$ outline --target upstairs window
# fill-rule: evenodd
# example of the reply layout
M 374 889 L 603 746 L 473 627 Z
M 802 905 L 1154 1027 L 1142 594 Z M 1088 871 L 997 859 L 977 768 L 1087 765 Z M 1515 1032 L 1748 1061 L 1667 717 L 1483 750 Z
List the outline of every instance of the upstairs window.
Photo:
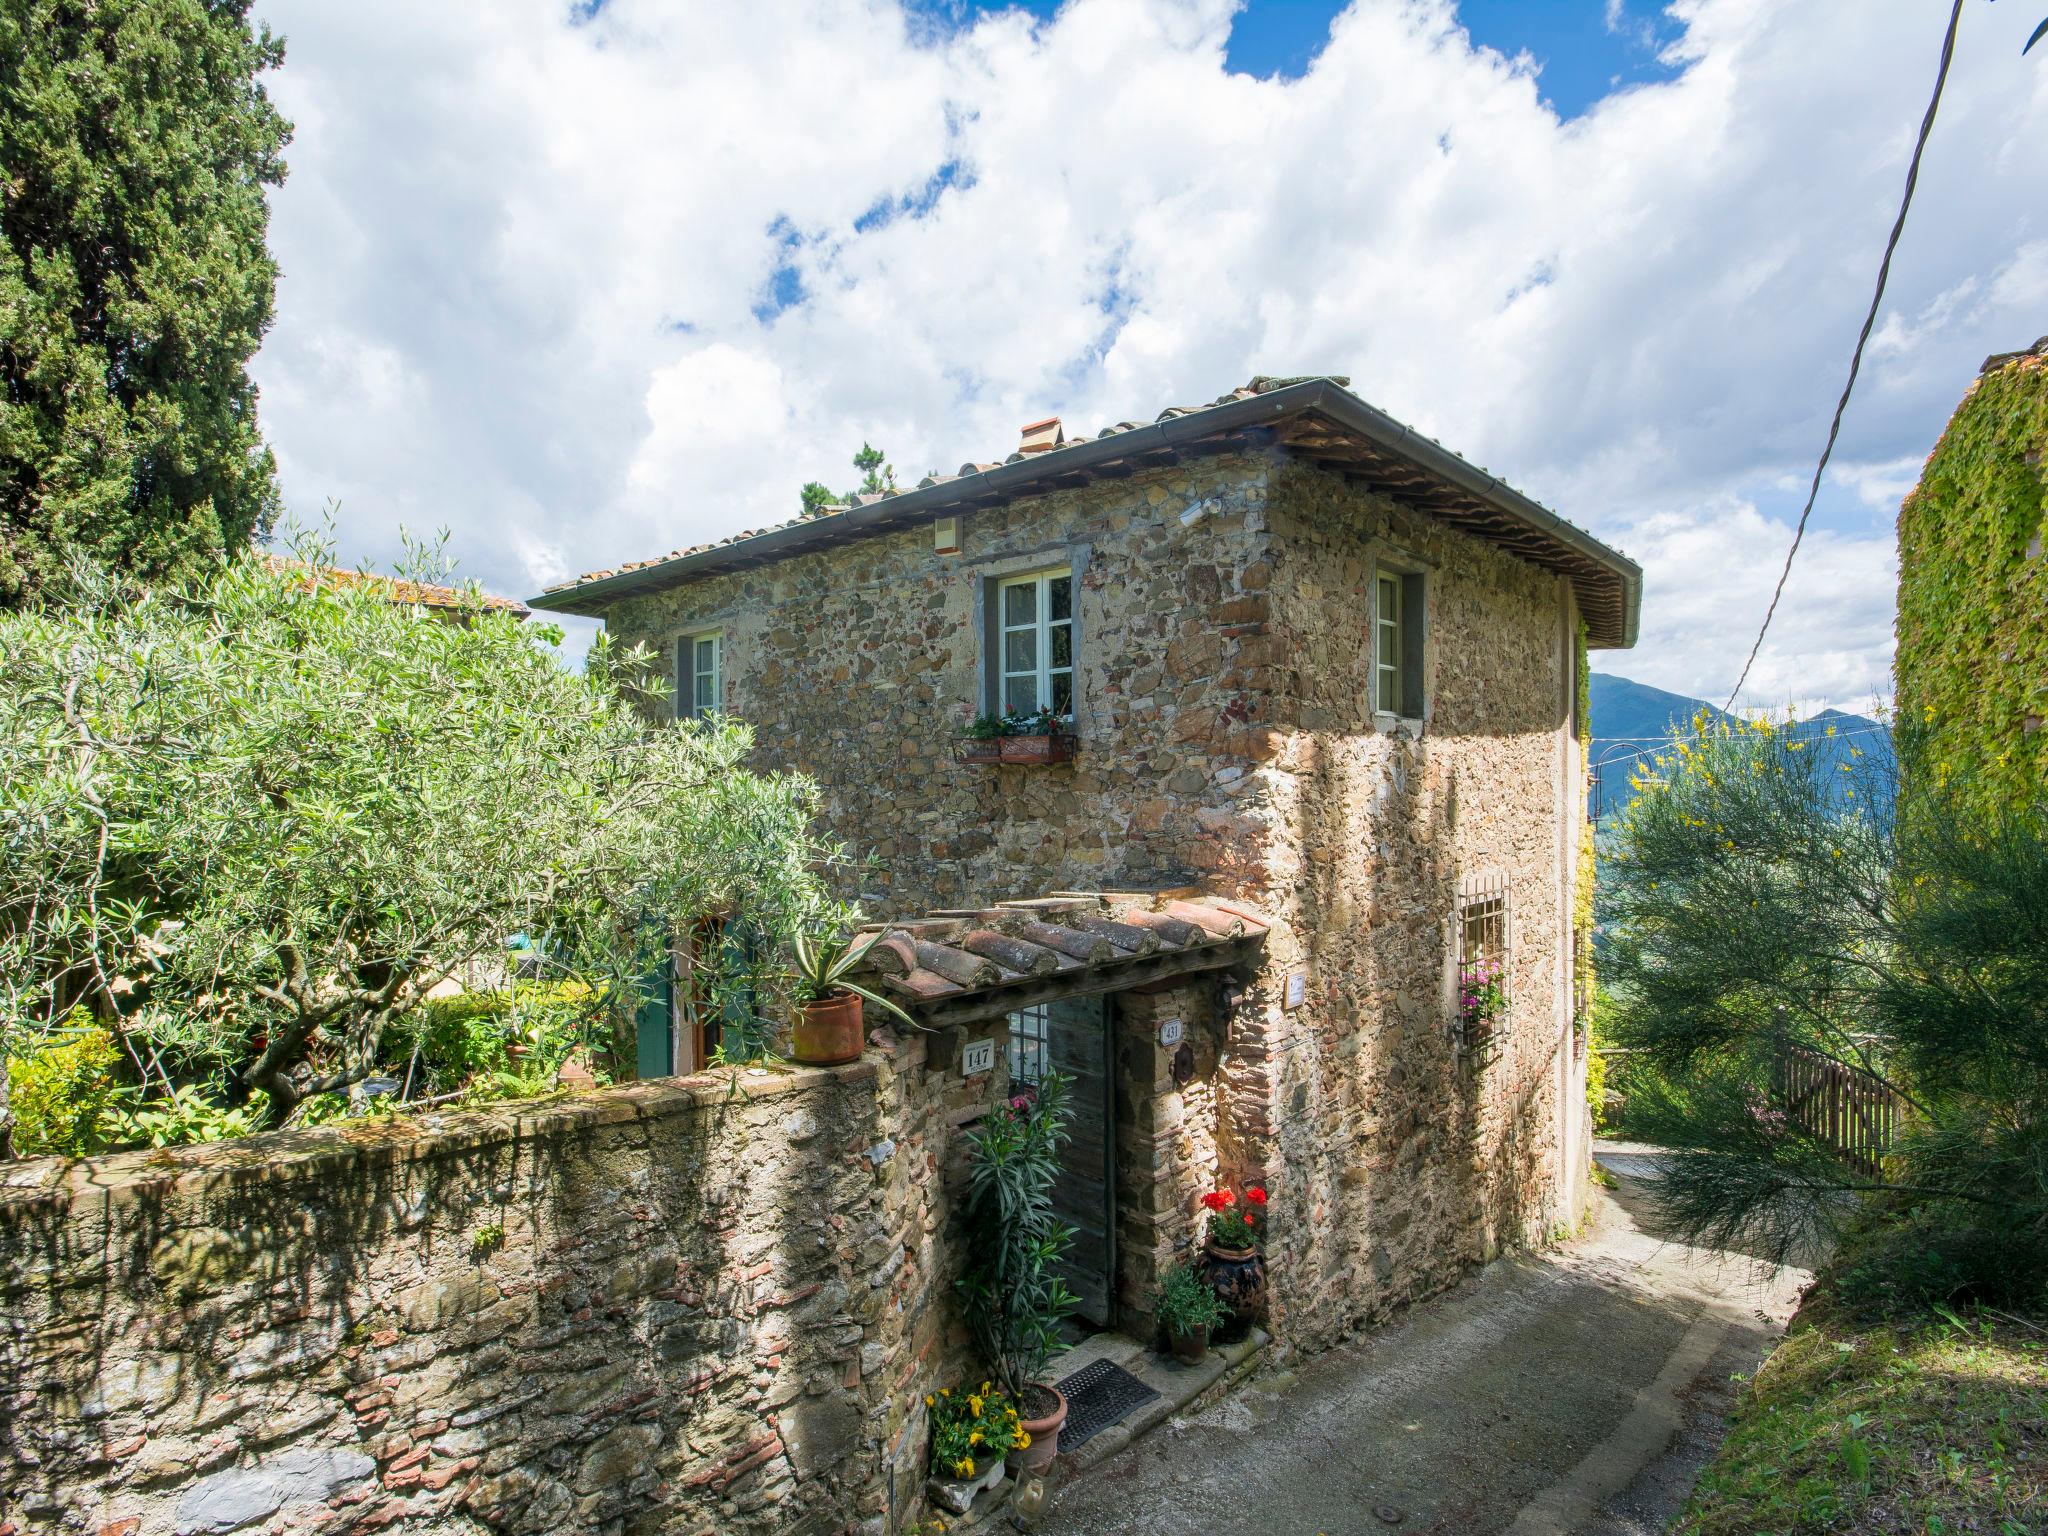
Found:
M 682 638 L 678 643 L 676 690 L 677 712 L 679 719 L 700 719 L 722 711 L 722 633 L 712 632 Z
M 1410 720 L 1423 717 L 1423 649 L 1424 579 L 1421 575 L 1383 569 L 1376 573 L 1374 584 L 1372 694 L 1374 712 Z
M 1048 706 L 1062 718 L 1071 719 L 1074 711 L 1074 642 L 1073 583 L 1071 570 L 1061 570 L 1002 580 L 996 587 L 991 638 L 995 657 L 993 698 L 1000 713 L 1030 714 Z

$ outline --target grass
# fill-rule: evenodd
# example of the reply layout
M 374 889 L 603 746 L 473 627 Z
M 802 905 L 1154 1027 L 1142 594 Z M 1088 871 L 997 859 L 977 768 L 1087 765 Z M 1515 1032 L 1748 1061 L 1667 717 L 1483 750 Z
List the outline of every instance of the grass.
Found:
M 1942 1310 L 1915 1320 L 1875 1320 L 1844 1305 L 1825 1279 L 1809 1295 L 1786 1338 L 1762 1367 L 1736 1412 L 1730 1435 L 1700 1480 L 1672 1536 L 1800 1536 L 1821 1532 L 1910 1533 L 1914 1536 L 2048 1536 L 2048 1320 Z

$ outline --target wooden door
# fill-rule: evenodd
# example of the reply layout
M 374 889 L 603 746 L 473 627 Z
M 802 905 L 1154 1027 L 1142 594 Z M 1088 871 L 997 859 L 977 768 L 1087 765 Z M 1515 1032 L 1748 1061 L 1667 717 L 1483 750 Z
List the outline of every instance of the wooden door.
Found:
M 1062 1152 L 1062 1175 L 1053 1198 L 1058 1217 L 1076 1231 L 1062 1271 L 1067 1284 L 1080 1300 L 1076 1316 L 1098 1327 L 1110 1327 L 1115 1313 L 1114 1129 L 1113 1088 L 1105 998 L 1096 996 L 1037 1005 L 1011 1017 L 1011 1063 L 1013 1079 L 1029 1083 L 1051 1070 L 1070 1080 L 1070 1138 Z

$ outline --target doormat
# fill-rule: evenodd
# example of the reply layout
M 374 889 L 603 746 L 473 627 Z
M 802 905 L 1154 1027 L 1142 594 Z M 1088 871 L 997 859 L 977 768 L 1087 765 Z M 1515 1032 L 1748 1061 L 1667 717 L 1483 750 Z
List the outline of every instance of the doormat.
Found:
M 1081 1446 L 1096 1434 L 1120 1421 L 1141 1406 L 1161 1395 L 1124 1368 L 1108 1360 L 1096 1360 L 1056 1383 L 1068 1402 L 1068 1417 L 1058 1436 L 1061 1455 Z

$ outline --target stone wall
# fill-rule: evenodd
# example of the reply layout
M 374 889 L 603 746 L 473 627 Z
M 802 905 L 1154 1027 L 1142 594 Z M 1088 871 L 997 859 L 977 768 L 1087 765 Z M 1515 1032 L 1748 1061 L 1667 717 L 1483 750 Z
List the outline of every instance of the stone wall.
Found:
M 968 1347 L 952 1305 L 954 1201 L 965 1170 L 960 1128 L 1006 1090 L 1000 1075 L 926 1071 L 923 1038 L 883 1038 L 850 1068 L 629 1085 L 555 1103 L 259 1137 L 212 1147 L 5 1165 L 0 1210 L 0 1533 L 166 1536 L 173 1532 L 694 1533 L 890 1531 L 917 1511 L 926 1449 L 922 1394 L 967 1370 Z
M 1287 1196 L 1276 1207 L 1276 1308 L 1296 1341 L 1320 1341 L 1448 1283 L 1464 1266 L 1575 1220 L 1586 1193 L 1582 1066 L 1571 1051 L 1567 928 L 1583 795 L 1569 721 L 1576 623 L 1562 580 L 1323 472 L 1290 468 L 1270 486 L 1272 633 L 1289 666 L 1270 709 L 1280 748 L 1262 772 L 1275 811 L 1258 902 L 1282 924 L 1269 938 L 1267 976 L 1232 1035 L 1230 1074 L 1248 1136 L 1237 1152 Z M 1511 902 L 1510 1019 L 1498 1051 L 1487 1061 L 1456 1049 L 1456 895 L 1461 876 L 1503 876 Z M 1418 722 L 1375 715 L 1369 690 L 1371 580 L 1378 561 L 1425 574 L 1425 707 Z M 1286 1007 L 1287 976 L 1301 977 L 1302 1005 Z
M 906 912 L 1100 885 L 1169 886 L 1234 856 L 1224 845 L 1258 790 L 1246 771 L 1272 658 L 1258 594 L 1267 459 L 1223 458 L 1041 497 L 963 518 L 959 555 L 936 556 L 929 527 L 884 534 L 618 603 L 604 617 L 621 642 L 646 642 L 671 657 L 678 634 L 715 627 L 723 629 L 726 706 L 756 727 L 760 767 L 805 771 L 825 786 L 827 829 L 873 862 L 861 882 L 876 911 Z M 1077 574 L 1077 759 L 1054 768 L 963 768 L 952 761 L 958 732 L 981 708 L 980 588 L 987 579 L 1068 564 Z
M 798 768 L 821 781 L 831 831 L 873 862 L 861 885 L 872 909 L 894 915 L 1072 890 L 1196 884 L 1276 918 L 1264 974 L 1211 1026 L 1215 1055 L 1195 1093 L 1154 1097 L 1132 1115 L 1183 1114 L 1192 1177 L 1123 1216 L 1126 1258 L 1153 1268 L 1197 1227 L 1192 1201 L 1208 1176 L 1266 1179 L 1275 1194 L 1275 1322 L 1293 1342 L 1326 1340 L 1448 1282 L 1463 1266 L 1575 1220 L 1584 1200 L 1589 1129 L 1569 1037 L 1569 896 L 1583 800 L 1570 728 L 1573 599 L 1563 580 L 1416 512 L 1278 455 L 1223 457 L 1035 498 L 962 518 L 960 554 L 936 555 L 926 527 L 879 535 L 620 603 L 605 617 L 618 637 L 671 651 L 679 633 L 722 627 L 728 707 L 757 726 L 762 766 Z M 983 580 L 1068 563 L 1079 583 L 1077 761 L 1052 768 L 966 768 L 952 762 L 953 732 L 979 710 Z M 1454 1050 L 1454 907 L 1460 877 L 1501 876 L 1512 894 L 1513 1016 L 1498 1058 L 1482 1065 Z M 1387 555 L 1427 574 L 1426 719 L 1400 726 L 1369 711 L 1371 569 Z M 1164 1150 L 1161 1127 L 1138 1119 L 1119 1126 L 1120 1146 Z M 1131 1271 L 1124 1300 L 1143 1324 L 1141 1274 Z M 1302 1006 L 1285 1005 L 1289 977 L 1301 978 Z

